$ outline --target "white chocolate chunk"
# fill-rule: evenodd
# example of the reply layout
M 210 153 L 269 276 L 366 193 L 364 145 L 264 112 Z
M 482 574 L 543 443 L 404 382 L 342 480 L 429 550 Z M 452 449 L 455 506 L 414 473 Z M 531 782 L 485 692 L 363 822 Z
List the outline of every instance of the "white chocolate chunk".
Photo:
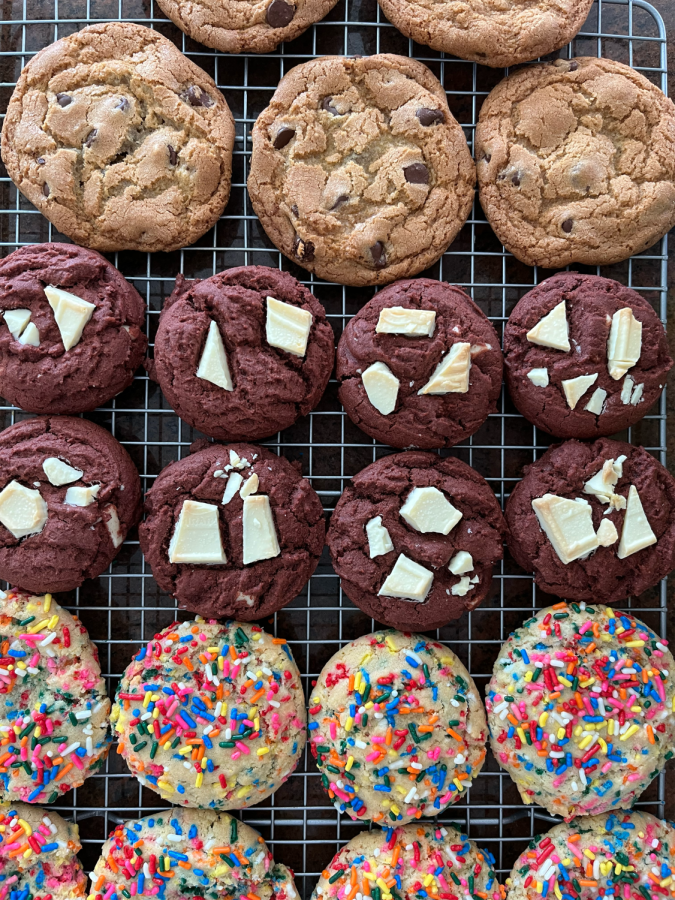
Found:
M 4 318 L 8 328 L 14 339 L 17 341 L 30 321 L 31 311 L 27 309 L 15 309 L 4 312 Z
M 472 555 L 465 551 L 458 551 L 450 561 L 448 568 L 449 568 L 450 572 L 456 575 L 463 575 L 468 572 L 473 570 L 474 566 Z
M 547 387 L 549 383 L 548 368 L 532 368 L 527 374 L 528 379 L 536 386 L 543 387 Z
M 562 385 L 569 408 L 573 410 L 581 398 L 592 384 L 598 379 L 598 373 L 590 375 L 582 375 L 572 379 L 562 381 Z
M 623 383 L 620 397 L 623 404 L 626 405 L 630 404 L 634 386 L 634 382 L 631 375 L 626 375 Z
M 563 300 L 557 305 L 532 328 L 526 335 L 528 341 L 538 345 L 566 351 L 570 350 L 568 322 L 566 315 L 566 302 Z
M 597 531 L 597 536 L 600 546 L 605 547 L 611 546 L 613 544 L 618 540 L 618 533 L 614 524 L 611 520 L 603 519 Z
M 385 580 L 378 594 L 418 602 L 424 602 L 430 590 L 433 580 L 433 573 L 429 570 L 410 559 L 403 554 L 400 554 L 392 570 Z
M 209 382 L 227 391 L 233 391 L 233 385 L 228 364 L 226 353 L 220 332 L 216 322 L 211 319 L 207 337 L 196 374 L 200 378 Z
M 624 376 L 628 370 L 634 366 L 640 358 L 641 348 L 642 323 L 635 318 L 630 306 L 619 310 L 612 315 L 612 322 L 607 347 L 607 362 L 609 374 L 613 379 L 617 380 Z
M 369 554 L 371 559 L 389 552 L 393 550 L 394 546 L 386 527 L 382 525 L 382 516 L 377 516 L 368 521 L 365 528 L 369 546 Z
M 431 394 L 466 393 L 469 389 L 469 377 L 471 365 L 471 345 L 466 342 L 459 342 L 452 345 L 450 350 L 441 360 L 432 374 L 428 382 L 418 391 L 419 395 Z
M 616 496 L 613 489 L 623 473 L 623 463 L 626 459 L 626 455 L 621 455 L 616 460 L 612 459 L 605 460 L 601 469 L 584 484 L 584 492 L 596 496 L 601 503 L 611 503 L 614 497 Z
M 492 349 L 492 345 L 489 343 L 481 343 L 477 344 L 472 344 L 470 350 L 470 354 L 472 359 L 477 356 L 487 351 Z
M 398 306 L 381 310 L 376 328 L 376 333 L 401 334 L 415 336 L 433 336 L 435 325 L 436 312 L 432 310 L 410 309 Z
M 250 462 L 244 458 L 240 458 L 238 454 L 234 450 L 230 449 L 229 453 L 229 457 L 230 461 L 229 466 L 231 468 L 238 469 L 242 469 L 250 467 Z
M 169 547 L 169 562 L 174 563 L 205 564 L 223 564 L 227 562 L 222 543 L 218 510 L 217 506 L 193 500 L 186 500 L 183 505 Z
M 400 384 L 399 380 L 383 362 L 376 362 L 367 368 L 362 374 L 362 381 L 370 403 L 379 412 L 384 415 L 390 414 L 395 408 Z
M 85 507 L 90 505 L 96 500 L 101 488 L 100 484 L 95 485 L 71 487 L 67 489 L 64 501 L 65 505 L 81 507 Z
M 541 527 L 549 539 L 557 555 L 565 565 L 587 555 L 600 545 L 593 526 L 591 505 L 581 498 L 573 500 L 547 493 L 543 497 L 532 500 L 532 506 Z
M 256 492 L 259 486 L 259 476 L 254 472 L 246 481 L 243 485 L 240 491 L 240 495 L 242 499 Z
M 53 311 L 65 350 L 69 350 L 79 342 L 84 328 L 91 318 L 96 307 L 95 305 L 59 288 L 46 286 L 44 290 L 50 305 Z
M 106 527 L 114 547 L 117 548 L 122 544 L 124 539 L 116 507 L 110 503 L 104 510 L 108 517 L 105 521 Z
M 20 344 L 34 346 L 39 346 L 40 342 L 39 331 L 33 322 L 29 322 L 21 335 L 17 339 Z
M 286 351 L 301 358 L 305 355 L 313 318 L 309 311 L 275 299 L 267 296 L 266 334 L 267 342 L 272 346 Z
M 462 513 L 451 504 L 440 490 L 429 485 L 428 487 L 415 487 L 410 493 L 400 511 L 401 516 L 416 530 L 422 533 L 438 533 L 447 535 L 462 517 Z
M 626 511 L 624 517 L 620 543 L 617 553 L 618 559 L 623 559 L 643 549 L 656 543 L 657 539 L 650 525 L 644 510 L 637 489 L 631 484 L 629 491 Z
M 47 520 L 47 506 L 39 491 L 28 488 L 16 481 L 11 481 L 0 493 L 0 522 L 17 538 L 41 532 Z
M 43 469 L 50 483 L 55 486 L 61 486 L 79 480 L 83 475 L 83 471 L 77 469 L 71 466 L 59 459 L 54 457 L 49 457 L 43 463 Z
M 458 583 L 452 586 L 451 591 L 452 594 L 458 596 L 465 596 L 468 592 L 474 588 L 474 586 L 468 576 L 464 574 Z
M 233 471 L 229 475 L 222 502 L 225 506 L 229 503 L 239 490 L 243 481 L 242 475 L 238 472 Z
M 277 556 L 281 553 L 268 495 L 254 495 L 245 498 L 243 508 L 243 563 L 247 564 Z
M 644 388 L 644 383 L 635 384 L 635 388 L 633 390 L 630 401 L 631 405 L 637 405 L 641 401 Z
M 589 401 L 584 408 L 585 410 L 597 415 L 601 415 L 607 395 L 607 392 L 601 388 L 597 388 L 592 395 Z

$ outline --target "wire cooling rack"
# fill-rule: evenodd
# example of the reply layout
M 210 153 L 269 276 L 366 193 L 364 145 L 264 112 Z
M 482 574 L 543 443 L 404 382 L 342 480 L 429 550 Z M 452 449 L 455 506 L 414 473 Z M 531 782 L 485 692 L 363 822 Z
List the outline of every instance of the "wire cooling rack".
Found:
M 445 86 L 450 106 L 473 147 L 474 128 L 483 98 L 505 73 L 444 56 L 406 39 L 385 20 L 374 0 L 340 0 L 327 18 L 293 42 L 264 57 L 219 55 L 193 42 L 167 21 L 153 0 L 0 0 L 0 110 L 4 111 L 22 66 L 42 47 L 93 22 L 127 19 L 157 28 L 214 77 L 232 109 L 237 124 L 231 200 L 218 225 L 193 246 L 171 254 L 118 253 L 109 257 L 148 301 L 147 330 L 153 341 L 163 300 L 170 293 L 177 273 L 203 278 L 234 265 L 255 264 L 283 267 L 307 284 L 325 306 L 337 339 L 349 318 L 372 296 L 374 290 L 349 288 L 318 281 L 282 257 L 266 237 L 251 208 L 246 189 L 251 129 L 285 71 L 317 55 L 391 52 L 413 56 L 429 65 Z M 155 585 L 133 532 L 109 572 L 59 600 L 80 615 L 97 645 L 111 696 L 133 652 L 175 617 L 175 602 Z M 276 858 L 295 869 L 299 890 L 306 899 L 333 853 L 362 828 L 336 812 L 323 790 L 312 759 L 306 756 L 293 776 L 272 798 L 240 815 L 269 841 Z M 329 513 L 349 478 L 391 449 L 374 443 L 348 421 L 337 399 L 337 384 L 332 380 L 318 410 L 265 444 L 301 464 Z M 517 263 L 496 240 L 477 202 L 471 216 L 445 257 L 425 274 L 462 286 L 492 320 L 499 333 L 519 297 L 550 273 Z M 375 624 L 343 597 L 326 551 L 307 589 L 264 626 L 288 639 L 308 690 L 329 657 L 346 642 L 372 630 Z M 87 417 L 110 430 L 128 450 L 139 468 L 146 491 L 164 465 L 187 454 L 190 443 L 201 435 L 180 421 L 145 375 L 138 375 L 133 385 L 110 404 Z M 535 609 L 552 601 L 536 591 L 532 581 L 507 557 L 496 572 L 492 593 L 480 608 L 436 633 L 463 659 L 483 693 L 501 642 Z M 665 28 L 657 11 L 644 0 L 597 0 L 581 33 L 559 56 L 602 55 L 634 66 L 665 92 L 667 88 Z M 442 821 L 456 821 L 493 854 L 503 877 L 532 835 L 547 830 L 553 820 L 539 809 L 523 806 L 513 784 L 491 758 L 465 798 Z M 81 857 L 88 872 L 98 856 L 101 843 L 117 822 L 162 808 L 162 800 L 131 777 L 113 748 L 105 769 L 59 801 L 61 813 L 78 821 L 84 846 Z M 539 456 L 552 440 L 520 417 L 504 393 L 498 409 L 473 438 L 450 451 L 484 475 L 503 504 L 525 465 Z M 64 239 L 14 188 L 3 169 L 0 173 L 0 254 L 5 255 L 23 244 Z M 615 278 L 643 293 L 665 323 L 667 247 L 666 240 L 621 265 L 578 269 Z M 620 436 L 643 445 L 665 464 L 665 400 L 637 426 Z M 666 634 L 666 582 L 631 605 L 650 626 Z M 667 776 L 661 775 L 645 794 L 640 805 L 658 815 L 663 815 Z M 0 401 L 0 427 L 8 426 L 26 415 Z

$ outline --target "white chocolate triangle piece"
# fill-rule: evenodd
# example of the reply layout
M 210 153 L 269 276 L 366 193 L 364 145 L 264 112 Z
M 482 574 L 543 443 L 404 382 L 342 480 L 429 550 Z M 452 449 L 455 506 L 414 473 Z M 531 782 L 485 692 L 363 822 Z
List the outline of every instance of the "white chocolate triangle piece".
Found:
M 584 408 L 585 410 L 597 415 L 601 415 L 608 392 L 601 388 L 597 388 L 592 395 L 589 401 Z
M 462 513 L 452 505 L 441 491 L 434 487 L 415 487 L 410 493 L 400 511 L 401 516 L 416 530 L 421 533 L 438 533 L 447 535 L 462 517 Z
M 636 384 L 632 392 L 631 399 L 630 401 L 631 405 L 637 405 L 641 401 L 644 388 L 644 383 Z
M 399 380 L 383 362 L 376 362 L 367 368 L 362 374 L 362 380 L 369 401 L 374 408 L 384 415 L 388 415 L 395 409 L 398 392 L 400 384 Z
M 226 353 L 220 332 L 216 322 L 211 320 L 205 344 L 196 374 L 200 378 L 209 382 L 227 391 L 233 391 L 233 385 L 228 364 Z
M 47 520 L 48 513 L 46 504 L 39 491 L 28 488 L 16 481 L 11 481 L 0 493 L 0 522 L 17 538 L 41 532 Z
M 388 596 L 422 603 L 427 597 L 433 582 L 433 573 L 429 570 L 410 559 L 403 554 L 400 554 L 392 570 L 385 580 L 377 595 Z
M 566 315 L 566 302 L 563 300 L 557 305 L 532 328 L 526 335 L 528 341 L 538 345 L 566 351 L 570 350 L 568 323 Z
M 440 361 L 428 382 L 417 393 L 421 395 L 430 394 L 465 393 L 469 391 L 469 377 L 471 365 L 471 344 L 466 342 L 459 342 L 452 345 L 451 349 Z
M 642 323 L 635 318 L 630 306 L 619 310 L 613 314 L 607 348 L 607 362 L 609 374 L 613 379 L 617 380 L 624 376 L 628 370 L 638 363 L 641 352 Z
M 466 551 L 458 551 L 450 561 L 448 568 L 452 574 L 458 575 L 463 575 L 473 570 L 474 566 L 473 559 L 470 553 Z
M 267 296 L 266 335 L 268 344 L 300 357 L 305 355 L 313 318 L 309 311 L 275 299 Z
M 207 564 L 225 564 L 227 560 L 223 549 L 220 528 L 218 507 L 214 505 L 192 500 L 186 500 L 183 505 L 169 547 L 169 559 L 170 563 Z
M 36 326 L 33 322 L 29 322 L 21 335 L 17 339 L 21 345 L 39 346 L 40 342 L 39 332 Z
M 475 585 L 467 575 L 463 575 L 458 583 L 452 586 L 451 591 L 452 594 L 458 596 L 465 596 L 469 591 L 473 589 Z
M 593 526 L 592 511 L 589 503 L 581 498 L 573 500 L 548 493 L 532 501 L 532 506 L 541 527 L 547 536 L 559 558 L 566 565 L 575 560 L 586 556 L 600 545 Z
M 597 531 L 597 536 L 600 546 L 605 547 L 611 546 L 613 544 L 618 540 L 618 533 L 614 524 L 611 520 L 603 519 Z
M 240 497 L 243 499 L 250 495 L 254 494 L 258 490 L 259 484 L 259 478 L 257 474 L 253 472 L 240 489 Z
M 601 469 L 584 484 L 584 492 L 596 496 L 601 503 L 609 503 L 615 495 L 613 489 L 623 473 L 623 463 L 626 459 L 626 455 L 621 455 L 616 460 L 612 459 L 605 460 Z
M 383 555 L 395 549 L 387 528 L 382 523 L 382 516 L 377 516 L 368 521 L 365 528 L 369 546 L 369 554 L 371 559 Z
M 376 328 L 377 333 L 399 334 L 411 336 L 421 336 L 430 337 L 434 335 L 436 312 L 432 310 L 410 309 L 398 306 L 397 307 L 385 308 L 381 310 Z
M 245 498 L 243 508 L 243 561 L 245 565 L 261 560 L 272 558 L 277 556 L 281 553 L 268 495 L 253 495 Z
M 100 484 L 89 486 L 81 486 L 71 487 L 67 489 L 64 501 L 65 505 L 81 507 L 85 507 L 90 505 L 96 500 L 101 488 Z
M 44 290 L 50 305 L 53 311 L 65 350 L 69 350 L 79 342 L 84 328 L 91 318 L 97 306 L 57 287 L 46 286 Z
M 598 373 L 590 375 L 582 375 L 572 379 L 562 381 L 562 385 L 568 405 L 573 410 L 581 398 L 592 384 L 598 379 Z
M 242 485 L 243 479 L 242 475 L 239 472 L 233 471 L 229 475 L 222 502 L 225 506 L 229 503 L 237 493 Z
M 122 544 L 124 539 L 116 507 L 112 503 L 105 507 L 104 512 L 107 516 L 105 523 L 113 545 L 116 548 Z
M 53 457 L 45 459 L 43 463 L 43 469 L 50 483 L 55 486 L 60 486 L 71 483 L 80 479 L 83 475 L 83 471 L 76 469 L 58 458 Z
M 528 379 L 536 386 L 541 387 L 547 387 L 549 383 L 548 368 L 532 368 L 527 374 Z
M 631 484 L 629 491 L 626 510 L 624 517 L 620 543 L 617 553 L 618 559 L 623 559 L 643 549 L 656 543 L 657 539 L 650 525 L 644 510 L 637 489 Z
M 14 309 L 8 310 L 4 313 L 4 318 L 8 328 L 14 339 L 17 341 L 30 321 L 31 311 L 27 309 Z

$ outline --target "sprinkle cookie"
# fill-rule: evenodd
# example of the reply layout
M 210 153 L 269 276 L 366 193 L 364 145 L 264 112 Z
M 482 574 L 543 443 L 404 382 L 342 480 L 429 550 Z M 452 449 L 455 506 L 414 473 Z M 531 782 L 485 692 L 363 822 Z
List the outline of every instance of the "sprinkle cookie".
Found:
M 322 874 L 312 895 L 312 900 L 364 900 L 369 897 L 385 900 L 421 900 L 428 896 L 452 900 L 474 897 L 484 900 L 502 900 L 506 893 L 494 874 L 494 859 L 488 851 L 483 850 L 452 826 L 442 826 L 429 823 L 418 823 L 359 834 L 338 852 Z
M 92 873 L 92 889 L 89 900 L 126 896 L 156 895 L 164 900 L 183 900 L 187 897 L 254 897 L 264 900 L 296 900 L 298 894 L 290 870 L 275 862 L 262 837 L 252 828 L 225 813 L 216 813 L 210 810 L 179 810 L 120 824 L 111 834 Z
M 486 702 L 493 754 L 514 780 L 525 803 L 539 803 L 551 813 L 569 820 L 575 816 L 599 814 L 615 808 L 629 808 L 675 753 L 675 662 L 665 642 L 635 617 L 605 607 L 561 603 L 541 611 L 513 633 L 501 649 L 486 696 Z
M 277 790 L 295 768 L 306 742 L 306 713 L 300 675 L 285 639 L 271 637 L 256 625 L 201 620 L 172 624 L 142 648 L 127 668 L 119 687 L 111 717 L 119 740 L 118 750 L 136 777 L 168 801 L 185 806 L 238 810 L 258 803 Z
M 384 824 L 403 824 L 421 816 L 435 816 L 462 797 L 484 764 L 487 727 L 483 706 L 473 680 L 450 648 L 416 634 L 405 634 L 390 630 L 363 636 L 337 652 L 322 670 L 310 701 L 310 745 L 322 775 L 323 784 L 339 812 L 345 812 L 353 819 L 370 820 Z
M 0 760 L 0 799 L 4 801 L 22 800 L 31 803 L 52 803 L 69 790 L 82 784 L 86 778 L 101 768 L 109 750 L 108 720 L 110 704 L 101 675 L 97 650 L 80 621 L 53 601 L 50 594 L 39 597 L 12 590 L 0 596 L 0 695 L 4 695 L 0 718 L 1 755 Z

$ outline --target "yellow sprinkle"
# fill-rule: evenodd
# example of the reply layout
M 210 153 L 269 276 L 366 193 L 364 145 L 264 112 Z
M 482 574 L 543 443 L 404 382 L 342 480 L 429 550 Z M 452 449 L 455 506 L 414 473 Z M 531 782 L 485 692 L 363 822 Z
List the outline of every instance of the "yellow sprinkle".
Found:
M 143 705 L 146 709 L 147 708 L 150 702 L 151 698 L 151 692 L 147 690 L 144 696 Z
M 527 683 L 531 682 L 532 678 L 532 672 L 528 670 L 525 674 L 524 678 Z
M 229 867 L 222 865 L 224 866 L 219 866 L 214 870 L 213 874 L 216 878 L 224 874 L 229 871 Z
M 433 880 L 433 874 L 429 873 L 425 876 L 425 877 L 423 881 L 424 886 L 427 887 Z
M 32 835 L 32 829 L 31 827 L 25 819 L 18 819 L 19 824 L 21 824 L 25 831 L 27 837 Z
M 57 625 L 59 620 L 59 616 L 55 613 L 50 619 L 47 626 L 50 630 L 54 630 L 55 629 Z
M 578 745 L 580 750 L 583 750 L 587 748 L 593 739 L 593 735 L 587 735 L 580 741 Z
M 523 728 L 519 726 L 517 729 L 517 732 L 523 744 L 527 743 L 526 742 L 525 734 Z
M 27 629 L 27 633 L 33 634 L 39 632 L 43 628 L 48 627 L 50 619 L 45 619 L 40 622 L 32 625 Z
M 625 642 L 624 646 L 627 647 L 641 647 L 645 645 L 645 641 L 643 640 L 635 640 L 631 641 Z
M 44 596 L 44 611 L 46 614 L 49 610 L 51 606 L 52 600 L 52 595 L 49 593 Z
M 620 736 L 620 741 L 625 741 L 634 734 L 639 731 L 639 726 L 636 724 L 632 724 L 627 730 L 624 734 Z
M 27 859 L 31 856 L 33 852 L 32 848 L 29 847 L 23 854 L 23 858 Z
M 391 652 L 397 652 L 398 649 L 394 643 L 392 638 L 388 635 L 385 639 L 386 643 L 389 648 Z
M 609 608 L 606 611 L 609 619 L 610 618 L 615 618 L 615 616 L 614 612 L 610 609 Z
M 346 771 L 350 771 L 352 767 L 354 762 L 354 758 L 353 756 L 349 756 L 345 769 Z
M 558 886 L 558 884 L 556 881 L 554 888 L 555 895 L 557 899 L 558 900 L 562 900 L 562 896 L 563 896 Z
M 463 786 L 459 779 L 454 779 L 453 782 L 457 788 L 460 793 L 463 791 Z
M 270 748 L 268 747 L 260 747 L 262 748 L 258 748 L 256 752 L 258 757 L 261 757 L 265 755 L 270 752 Z
M 250 792 L 252 786 L 243 786 L 237 793 L 237 797 L 240 798 L 244 796 L 248 793 Z
M 159 787 L 166 791 L 171 793 L 175 791 L 174 790 L 173 786 L 169 783 L 165 781 L 158 781 L 157 783 Z
M 348 716 L 345 721 L 344 726 L 345 731 L 350 731 L 354 723 L 354 721 L 353 717 L 349 716 Z
M 199 789 L 202 785 L 203 781 L 203 772 L 199 772 L 196 777 L 195 786 Z
M 594 853 L 588 848 L 583 849 L 583 854 L 588 858 L 593 861 L 596 858 Z
M 560 675 L 558 675 L 558 681 L 563 684 L 567 687 L 571 687 L 572 683 L 572 682 Z
M 540 727 L 544 727 L 547 721 L 549 716 L 548 712 L 543 712 L 540 716 L 538 722 L 538 723 Z
M 394 804 L 392 804 L 391 807 L 391 811 L 396 815 L 398 815 L 400 813 L 400 809 Z
M 377 885 L 384 891 L 388 891 L 388 888 L 386 883 L 383 879 L 382 877 L 378 877 L 376 881 Z
M 566 735 L 565 729 L 561 727 L 559 727 L 556 733 L 558 740 L 563 740 L 565 737 L 565 733 Z

